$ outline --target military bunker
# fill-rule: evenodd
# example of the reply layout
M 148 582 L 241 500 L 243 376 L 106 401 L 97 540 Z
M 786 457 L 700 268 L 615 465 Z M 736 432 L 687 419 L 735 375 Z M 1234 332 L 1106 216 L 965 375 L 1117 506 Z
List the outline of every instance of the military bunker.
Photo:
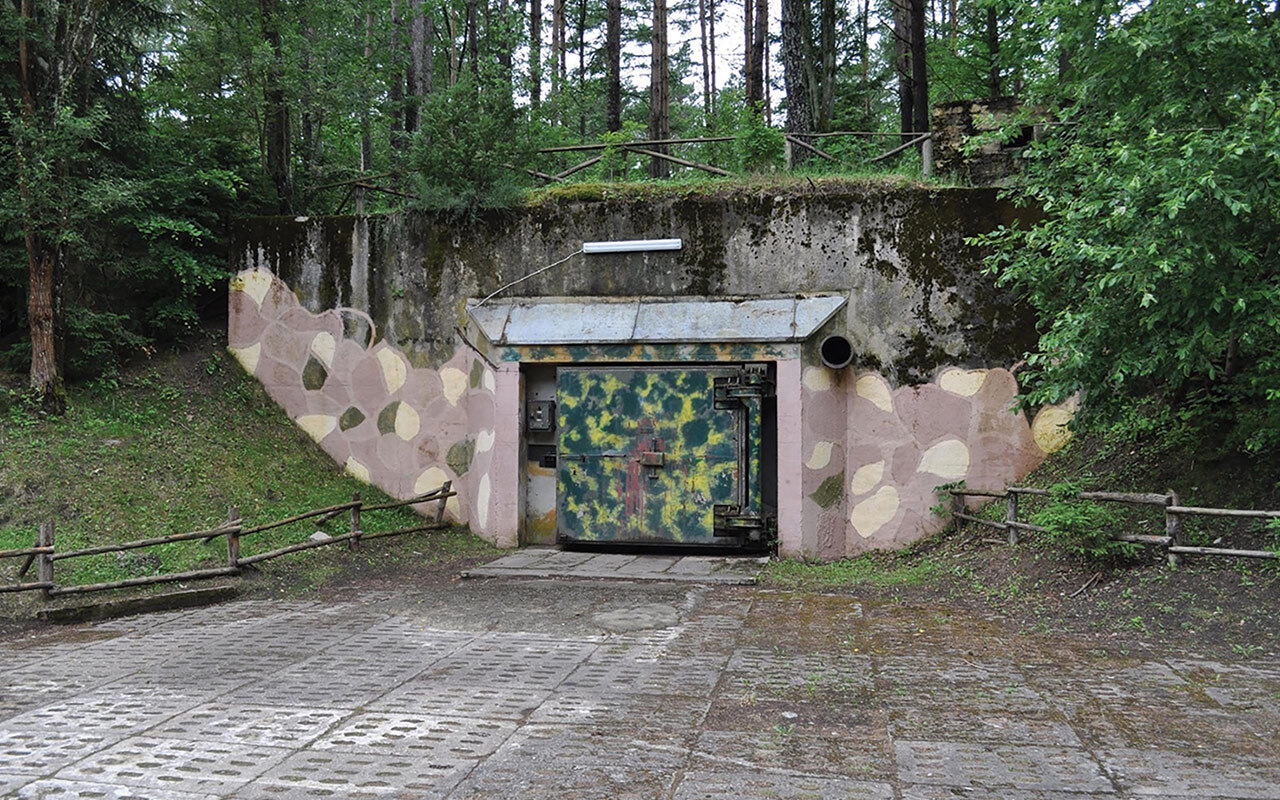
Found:
M 835 559 L 869 548 L 897 547 L 939 529 L 937 486 L 964 480 L 968 486 L 997 488 L 1024 475 L 1063 442 L 1070 408 L 1011 409 L 1018 388 L 1012 369 L 1033 340 L 1029 314 L 981 272 L 980 255 L 964 238 L 1012 222 L 1019 212 L 986 189 L 824 183 L 813 191 L 727 190 L 644 199 L 597 196 L 552 200 L 463 222 L 424 215 L 253 219 L 239 228 L 229 306 L 229 349 L 304 431 L 352 475 L 405 499 L 452 481 L 448 515 L 497 545 L 566 543 L 767 549 L 785 556 Z

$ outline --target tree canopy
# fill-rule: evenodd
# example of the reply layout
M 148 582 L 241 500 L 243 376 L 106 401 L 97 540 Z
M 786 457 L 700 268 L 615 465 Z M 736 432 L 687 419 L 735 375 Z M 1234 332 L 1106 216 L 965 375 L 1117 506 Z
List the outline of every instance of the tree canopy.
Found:
M 792 168 L 810 172 L 866 172 L 868 158 L 928 130 L 933 102 L 1016 95 L 1024 112 L 1012 122 L 1041 129 L 1011 190 L 1042 213 L 1041 223 L 988 236 L 993 274 L 1018 289 L 1039 313 L 1042 337 L 1025 374 L 1033 404 L 1083 391 L 1089 413 L 1106 420 L 1155 392 L 1197 408 L 1250 408 L 1239 441 L 1266 447 L 1280 426 L 1269 409 L 1279 397 L 1277 261 L 1279 5 L 1250 0 L 1097 0 L 776 0 L 443 0 L 8 0 L 0 26 L 6 45 L 0 78 L 6 159 L 0 159 L 0 363 L 31 371 L 31 385 L 56 411 L 61 375 L 101 372 L 132 353 L 192 328 L 226 271 L 225 230 L 238 217 L 262 214 L 322 214 L 420 208 L 462 213 L 512 203 L 528 188 L 566 180 L 711 179 L 699 164 L 738 174 Z M 909 148 L 888 169 L 919 169 Z M 667 140 L 716 137 L 677 151 Z M 608 146 L 592 155 L 567 148 L 597 141 Z M 877 135 L 819 137 L 845 130 Z

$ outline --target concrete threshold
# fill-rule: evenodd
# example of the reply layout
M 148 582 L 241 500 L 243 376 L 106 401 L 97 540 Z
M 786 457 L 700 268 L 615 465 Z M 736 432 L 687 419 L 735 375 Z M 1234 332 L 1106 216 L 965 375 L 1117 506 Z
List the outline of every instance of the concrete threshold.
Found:
M 687 555 L 640 555 L 624 553 L 592 553 L 544 548 L 527 548 L 489 563 L 461 572 L 463 578 L 493 578 L 497 577 L 645 581 L 731 585 L 755 585 L 760 571 L 769 559 L 765 557 Z

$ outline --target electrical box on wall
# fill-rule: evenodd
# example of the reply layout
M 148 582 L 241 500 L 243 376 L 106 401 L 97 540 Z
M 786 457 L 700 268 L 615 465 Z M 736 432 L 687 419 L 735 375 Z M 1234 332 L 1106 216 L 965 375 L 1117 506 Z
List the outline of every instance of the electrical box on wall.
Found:
M 556 402 L 551 400 L 533 400 L 528 402 L 527 419 L 527 429 L 532 432 L 549 432 L 555 429 Z

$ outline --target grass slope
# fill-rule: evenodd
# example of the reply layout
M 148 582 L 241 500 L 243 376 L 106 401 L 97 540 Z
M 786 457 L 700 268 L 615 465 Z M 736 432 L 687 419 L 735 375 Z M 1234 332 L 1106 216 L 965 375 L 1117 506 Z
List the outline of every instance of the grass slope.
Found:
M 346 476 L 221 349 L 221 331 L 210 330 L 186 352 L 155 356 L 120 375 L 70 388 L 70 411 L 60 419 L 41 419 L 26 412 L 14 392 L 0 392 L 0 458 L 0 549 L 30 547 L 42 520 L 55 520 L 57 548 L 64 550 L 214 527 L 225 519 L 230 505 L 238 508 L 247 524 L 266 522 L 350 500 L 355 491 L 371 502 L 389 499 L 381 492 Z M 265 563 L 261 571 L 286 576 L 285 583 L 295 588 L 324 584 L 358 561 L 397 564 L 407 558 L 426 564 L 488 554 L 494 550 L 464 530 L 453 530 L 365 544 L 357 557 L 339 544 Z M 225 540 L 181 542 L 125 552 L 55 562 L 55 578 L 59 584 L 82 584 L 225 564 Z M 304 540 L 318 528 L 309 521 L 245 537 L 242 548 L 244 556 Z M 420 525 L 422 518 L 403 508 L 364 514 L 362 528 L 368 532 Z M 349 518 L 344 513 L 321 528 L 332 534 L 349 531 Z M 10 583 L 20 561 L 0 560 L 0 583 Z

